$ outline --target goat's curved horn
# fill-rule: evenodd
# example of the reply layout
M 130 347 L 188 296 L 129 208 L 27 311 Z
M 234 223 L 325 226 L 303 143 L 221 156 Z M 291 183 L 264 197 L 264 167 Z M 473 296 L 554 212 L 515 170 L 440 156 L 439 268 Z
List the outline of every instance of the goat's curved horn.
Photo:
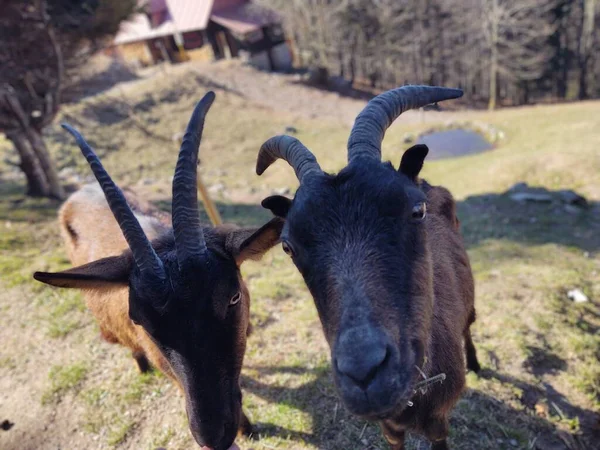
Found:
M 150 242 L 147 238 L 139 222 L 127 202 L 121 190 L 113 181 L 102 165 L 98 157 L 80 133 L 68 124 L 63 123 L 62 127 L 74 137 L 101 187 L 110 208 L 131 250 L 135 262 L 141 273 L 152 274 L 161 278 L 165 278 L 165 271 L 162 262 L 158 257 Z
M 280 158 L 288 162 L 293 167 L 300 184 L 306 176 L 310 174 L 322 174 L 322 171 L 315 157 L 310 150 L 301 143 L 298 139 L 285 135 L 281 135 L 270 138 L 261 147 L 258 155 L 256 167 L 256 173 L 260 175 L 276 160 Z
M 180 269 L 187 261 L 199 259 L 206 250 L 206 244 L 200 221 L 197 188 L 197 169 L 199 149 L 206 115 L 216 97 L 212 91 L 206 94 L 198 103 L 193 112 L 184 135 L 180 150 L 172 185 L 173 202 L 172 207 L 172 218 L 177 258 Z
M 459 98 L 463 95 L 463 90 L 442 87 L 420 86 L 405 86 L 383 93 L 370 100 L 366 107 L 357 116 L 348 141 L 348 161 L 350 162 L 358 158 L 367 157 L 381 159 L 381 144 L 387 129 L 397 117 L 407 110 L 422 107 L 426 105 L 450 99 Z

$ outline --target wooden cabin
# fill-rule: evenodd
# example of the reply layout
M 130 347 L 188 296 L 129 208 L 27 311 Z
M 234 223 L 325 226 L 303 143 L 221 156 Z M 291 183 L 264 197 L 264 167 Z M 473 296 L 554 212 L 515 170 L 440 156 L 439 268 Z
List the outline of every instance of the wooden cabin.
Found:
M 165 61 L 175 63 L 190 60 L 202 60 L 206 61 L 242 57 L 250 63 L 263 70 L 289 70 L 292 63 L 290 51 L 286 42 L 280 16 L 270 9 L 255 4 L 248 0 L 152 0 L 145 3 L 145 12 L 134 15 L 130 20 L 123 23 L 113 42 L 114 51 L 127 63 L 140 66 L 145 66 Z

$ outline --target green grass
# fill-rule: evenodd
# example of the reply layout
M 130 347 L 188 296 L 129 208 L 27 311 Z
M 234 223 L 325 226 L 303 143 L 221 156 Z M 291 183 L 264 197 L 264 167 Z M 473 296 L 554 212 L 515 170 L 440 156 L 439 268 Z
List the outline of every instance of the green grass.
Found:
M 86 316 L 83 314 L 86 310 L 84 302 L 79 292 L 75 291 L 60 292 L 58 291 L 50 291 L 47 299 L 43 300 L 47 302 L 48 313 L 45 318 L 48 323 L 48 335 L 52 338 L 63 338 L 73 331 L 81 327 L 86 321 Z
M 68 391 L 77 389 L 81 385 L 87 374 L 89 369 L 84 363 L 76 363 L 68 366 L 53 366 L 50 370 L 48 376 L 51 386 L 44 394 L 42 397 L 42 404 L 46 404 L 52 401 L 57 401 Z
M 107 439 L 107 443 L 111 446 L 116 446 L 124 441 L 134 428 L 135 422 L 128 419 L 118 419 L 111 427 L 108 433 Z
M 148 450 L 154 450 L 160 447 L 167 447 L 171 440 L 175 436 L 175 432 L 171 427 L 167 427 L 160 430 L 156 436 L 152 438 L 151 442 L 148 447 Z
M 559 432 L 569 433 L 582 442 L 593 442 L 594 413 L 600 409 L 600 302 L 600 152 L 600 103 L 588 102 L 487 112 L 464 112 L 459 120 L 490 124 L 506 133 L 495 150 L 480 155 L 425 163 L 424 176 L 428 181 L 448 187 L 457 198 L 461 225 L 475 275 L 478 319 L 472 331 L 485 374 L 468 377 L 469 389 L 452 414 L 452 449 L 530 449 L 540 436 L 560 441 Z M 55 222 L 57 203 L 23 198 L 22 180 L 8 176 L 0 162 L 0 335 L 7 343 L 0 362 L 0 377 L 8 382 L 19 372 L 15 387 L 27 383 L 43 385 L 44 406 L 38 405 L 40 421 L 49 410 L 59 410 L 68 426 L 83 430 L 82 448 L 93 438 L 101 445 L 119 448 L 193 448 L 181 396 L 169 380 L 155 374 L 139 375 L 128 350 L 101 342 L 94 322 L 79 293 L 46 288 L 31 281 L 33 270 L 60 270 L 69 267 Z M 245 410 L 255 425 L 256 439 L 240 438 L 243 449 L 385 449 L 378 427 L 350 416 L 339 402 L 330 376 L 329 353 L 311 297 L 290 260 L 278 247 L 261 261 L 244 264 L 243 273 L 251 292 L 254 332 L 249 338 L 242 380 Z M 258 206 L 260 199 L 281 188 L 297 189 L 292 169 L 280 161 L 259 178 L 252 172 L 259 144 L 292 123 L 299 131 L 298 137 L 315 152 L 323 169 L 334 172 L 345 165 L 345 145 L 350 126 L 323 120 L 298 119 L 290 115 L 258 107 L 233 94 L 220 92 L 208 117 L 201 153 L 201 172 L 207 185 L 224 183 L 226 192 L 215 196 L 224 220 L 257 227 L 270 216 Z M 103 158 L 103 162 L 119 184 L 132 186 L 165 211 L 170 208 L 170 181 L 175 163 L 176 146 L 150 138 L 126 121 L 101 126 L 93 109 L 112 94 L 64 107 L 63 114 L 81 121 L 78 125 Z M 152 96 L 157 104 L 141 116 L 153 132 L 168 136 L 184 127 L 194 103 L 207 89 L 179 74 L 168 82 L 149 78 L 126 93 L 133 104 Z M 550 189 L 574 189 L 590 198 L 592 209 L 573 215 L 553 205 L 516 204 L 501 193 L 520 181 Z M 55 124 L 48 128 L 48 144 L 60 168 L 69 167 L 83 177 L 90 173 L 74 145 Z M 432 123 L 392 127 L 387 134 L 382 154 L 398 165 L 406 132 L 417 133 L 431 127 Z M 573 304 L 565 294 L 572 288 L 582 289 L 591 300 L 586 304 Z M 31 403 L 10 396 L 15 412 Z M 72 437 L 56 435 L 53 446 L 64 446 Z M 79 392 L 69 404 L 57 401 L 70 392 Z M 425 448 L 414 439 L 408 448 Z M 174 94 L 175 102 L 163 101 Z

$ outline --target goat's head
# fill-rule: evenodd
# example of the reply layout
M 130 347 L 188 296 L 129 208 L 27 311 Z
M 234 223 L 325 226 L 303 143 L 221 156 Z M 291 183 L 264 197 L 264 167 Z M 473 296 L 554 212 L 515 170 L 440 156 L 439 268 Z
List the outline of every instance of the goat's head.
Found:
M 290 255 L 301 273 L 314 298 L 331 351 L 335 383 L 347 407 L 355 414 L 373 418 L 382 418 L 408 401 L 417 372 L 415 367 L 423 364 L 432 317 L 433 286 L 432 265 L 425 228 L 427 200 L 419 185 L 418 176 L 428 151 L 425 145 L 414 146 L 404 153 L 398 171 L 389 163 L 381 163 L 381 145 L 386 129 L 403 111 L 463 95 L 460 90 L 435 87 L 407 86 L 383 94 L 373 99 L 357 117 L 348 142 L 348 165 L 335 176 L 323 172 L 311 152 L 296 139 L 286 136 L 273 137 L 262 146 L 257 160 L 257 174 L 261 174 L 278 158 L 284 159 L 294 168 L 300 184 L 293 201 L 281 196 L 268 197 L 262 205 L 287 221 L 281 236 L 284 251 Z
M 64 126 L 76 139 L 103 190 L 109 205 L 130 248 L 121 255 L 106 258 L 59 273 L 35 273 L 35 279 L 54 286 L 92 290 L 104 290 L 129 286 L 129 318 L 140 326 L 156 345 L 168 363 L 163 369 L 175 375 L 185 394 L 186 408 L 192 434 L 200 445 L 219 450 L 229 448 L 236 436 L 241 415 L 241 394 L 239 383 L 249 323 L 249 294 L 239 272 L 240 264 L 247 259 L 257 259 L 278 242 L 283 220 L 275 219 L 258 229 L 235 229 L 231 227 L 203 228 L 200 224 L 197 196 L 197 169 L 198 153 L 205 116 L 214 99 L 212 91 L 198 103 L 190 120 L 181 148 L 173 181 L 173 230 L 150 243 L 120 190 L 113 182 L 92 150 L 79 133 L 67 125 Z

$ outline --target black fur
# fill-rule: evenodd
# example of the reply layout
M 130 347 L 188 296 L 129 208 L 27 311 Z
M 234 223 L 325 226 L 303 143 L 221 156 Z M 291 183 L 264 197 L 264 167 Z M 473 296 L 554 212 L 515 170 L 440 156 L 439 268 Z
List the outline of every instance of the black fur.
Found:
M 464 345 L 468 350 L 470 368 L 477 370 L 475 350 L 470 339 L 463 343 L 474 315 L 474 297 L 473 280 L 468 259 L 459 233 L 452 196 L 445 188 L 434 187 L 417 179 L 427 152 L 426 146 L 416 146 L 405 152 L 398 172 L 390 164 L 367 158 L 354 161 L 336 175 L 325 174 L 311 178 L 302 183 L 292 201 L 281 197 L 271 197 L 262 203 L 276 215 L 287 219 L 281 236 L 314 298 L 331 351 L 334 380 L 346 407 L 355 414 L 382 422 L 384 433 L 394 449 L 402 449 L 405 430 L 410 429 L 423 433 L 440 449 L 446 448 L 448 429 L 447 414 L 461 394 L 465 381 Z M 446 373 L 445 383 L 429 387 L 427 394 L 414 396 L 413 385 L 422 379 L 416 365 L 429 376 Z M 413 211 L 425 201 L 428 213 L 423 219 L 414 218 Z M 407 408 L 409 399 L 415 404 Z

